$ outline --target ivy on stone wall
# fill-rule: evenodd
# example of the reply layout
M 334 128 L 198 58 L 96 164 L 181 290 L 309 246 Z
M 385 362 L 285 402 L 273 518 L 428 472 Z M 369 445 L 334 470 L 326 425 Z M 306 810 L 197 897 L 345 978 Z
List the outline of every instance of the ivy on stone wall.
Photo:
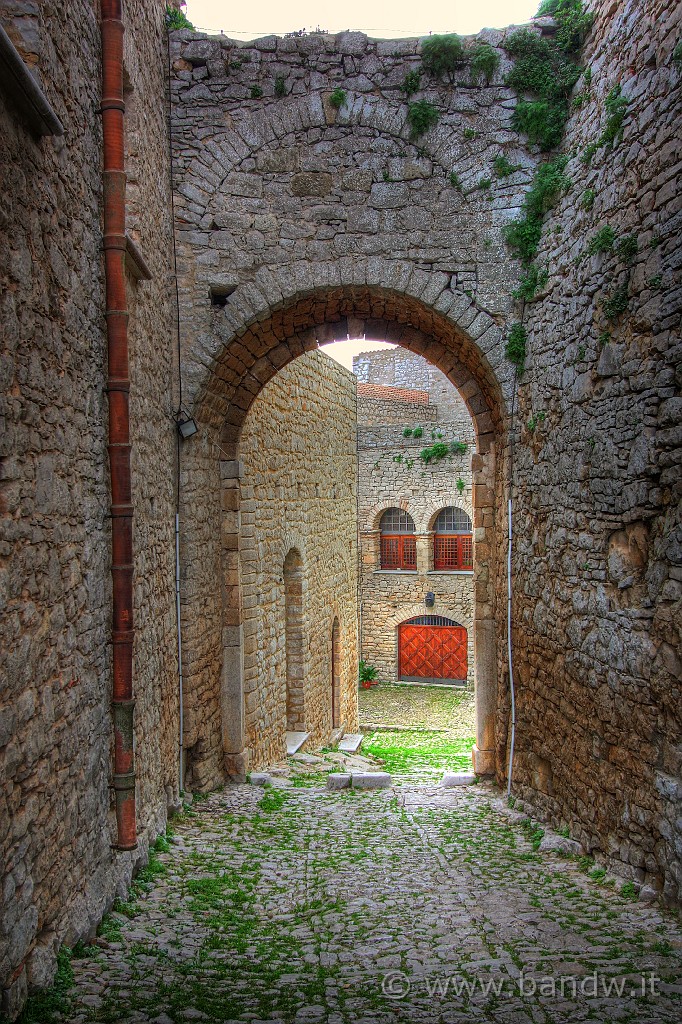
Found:
M 551 16 L 555 23 L 555 34 L 548 39 L 524 28 L 514 33 L 502 45 L 516 61 L 505 82 L 521 94 L 513 115 L 513 125 L 544 153 L 554 149 L 562 142 L 570 111 L 568 96 L 583 73 L 578 61 L 580 48 L 595 18 L 579 0 L 542 0 L 537 16 Z M 513 298 L 531 301 L 547 282 L 549 274 L 548 268 L 538 268 L 534 262 L 539 246 L 545 214 L 571 184 L 564 172 L 569 158 L 563 155 L 552 159 L 548 159 L 537 168 L 531 187 L 524 200 L 521 215 L 504 227 L 503 236 L 513 254 L 517 255 L 524 265 L 524 273 Z M 516 323 L 511 328 L 506 350 L 507 356 L 521 373 L 525 364 L 527 335 L 522 323 Z M 587 90 L 591 81 L 591 75 L 584 75 Z

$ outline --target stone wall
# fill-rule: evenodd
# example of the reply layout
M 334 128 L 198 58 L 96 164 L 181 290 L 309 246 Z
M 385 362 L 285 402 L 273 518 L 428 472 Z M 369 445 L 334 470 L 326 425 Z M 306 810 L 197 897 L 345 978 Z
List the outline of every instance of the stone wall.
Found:
M 339 621 L 341 646 L 339 725 L 355 732 L 357 724 L 358 611 L 356 469 L 356 401 L 354 377 L 322 352 L 310 352 L 289 364 L 265 386 L 248 413 L 239 452 L 243 461 L 241 543 L 246 746 L 253 766 L 279 761 L 286 756 L 287 653 L 285 639 L 285 581 L 283 568 L 289 554 L 294 551 L 300 561 L 301 599 L 299 669 L 304 707 L 296 727 L 310 733 L 310 745 L 328 743 L 332 732 L 332 629 L 335 618 Z M 301 410 L 295 420 L 291 415 L 292 407 Z
M 420 357 L 400 348 L 386 352 L 367 352 L 354 358 L 354 369 L 367 383 L 384 384 L 384 400 L 358 392 L 358 511 L 361 551 L 361 598 L 362 658 L 377 669 L 382 680 L 394 682 L 398 677 L 398 624 L 410 618 L 426 614 L 443 615 L 468 629 L 468 682 L 474 684 L 474 601 L 473 572 L 435 572 L 433 566 L 433 519 L 442 508 L 453 505 L 463 508 L 473 521 L 471 459 L 475 444 L 474 426 L 462 400 L 444 375 Z M 411 515 L 416 529 L 417 571 L 381 570 L 379 520 L 385 508 L 400 507 Z M 441 438 L 445 441 L 461 440 L 469 446 L 467 453 L 425 466 L 419 457 L 420 450 Z M 402 401 L 406 385 L 425 388 L 430 404 Z M 422 438 L 403 437 L 403 429 L 422 426 Z M 436 601 L 431 608 L 425 605 L 425 594 L 432 591 Z M 461 493 L 455 484 L 460 478 L 465 486 Z
M 674 902 L 682 892 L 682 664 L 680 647 L 682 558 L 682 527 L 680 523 L 680 234 L 682 211 L 679 189 L 681 72 L 671 56 L 682 37 L 682 10 L 677 2 L 598 1 L 592 6 L 598 18 L 583 55 L 593 75 L 584 103 L 570 120 L 564 146 L 570 187 L 545 224 L 539 262 L 549 267 L 547 292 L 526 308 L 530 352 L 520 388 L 514 451 L 515 506 L 514 629 L 518 687 L 515 788 L 553 821 L 566 823 L 587 848 L 639 883 L 650 882 Z M 618 84 L 627 102 L 622 139 L 612 148 L 601 146 L 587 163 L 585 147 L 598 140 L 606 122 L 605 97 Z M 597 230 L 612 226 L 617 241 L 610 251 L 588 257 L 586 249 Z M 609 319 L 606 303 L 622 288 L 626 309 Z M 506 708 L 500 701 L 499 741 L 504 744 Z M 541 411 L 547 417 L 531 432 L 526 423 Z M 618 244 L 629 235 L 637 241 L 629 255 Z M 585 191 L 593 193 L 593 206 L 586 210 Z
M 465 406 L 457 390 L 442 372 L 422 358 L 401 348 L 395 348 L 388 350 L 378 350 L 360 354 L 354 358 L 354 372 L 360 382 L 369 384 L 386 385 L 396 388 L 415 388 L 424 390 L 430 397 L 430 402 L 437 407 L 440 419 L 461 420 L 470 432 L 470 419 Z
M 101 220 L 100 38 L 93 4 L 85 1 L 67 4 L 0 3 L 0 19 L 36 73 L 67 134 L 36 140 L 0 87 L 0 315 L 2 402 L 0 506 L 0 777 L 0 843 L 5 871 L 0 934 L 0 977 L 6 1009 L 15 1010 L 29 986 L 45 984 L 53 974 L 57 945 L 88 935 L 165 822 L 167 798 L 177 792 L 177 677 L 173 584 L 174 440 L 173 433 L 169 190 L 164 83 L 163 4 L 127 2 L 126 66 L 137 109 L 127 144 L 135 182 L 130 184 L 130 228 L 154 276 L 150 282 L 129 281 L 132 391 L 133 495 L 135 510 L 136 718 L 139 850 L 131 855 L 112 851 L 115 829 L 111 789 L 110 551 L 104 296 Z

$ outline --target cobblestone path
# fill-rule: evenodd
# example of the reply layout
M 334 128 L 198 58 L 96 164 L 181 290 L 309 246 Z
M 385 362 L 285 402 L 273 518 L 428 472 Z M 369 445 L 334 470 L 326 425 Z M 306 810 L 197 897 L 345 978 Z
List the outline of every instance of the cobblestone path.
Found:
M 508 1022 L 676 1022 L 682 1019 L 682 931 L 678 918 L 651 905 L 636 903 L 581 872 L 577 863 L 534 851 L 526 830 L 509 819 L 492 789 L 453 790 L 411 786 L 386 791 L 329 793 L 321 786 L 235 787 L 210 797 L 177 825 L 167 852 L 156 853 L 133 898 L 105 920 L 98 946 L 81 949 L 72 961 L 75 978 L 72 1007 L 61 1021 L 156 1022 L 210 1021 L 327 1022 L 334 1024 L 491 1021 Z

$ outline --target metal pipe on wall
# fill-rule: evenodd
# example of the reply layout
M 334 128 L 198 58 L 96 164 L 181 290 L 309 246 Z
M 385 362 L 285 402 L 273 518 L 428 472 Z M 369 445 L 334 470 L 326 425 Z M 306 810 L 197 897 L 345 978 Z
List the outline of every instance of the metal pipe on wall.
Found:
M 101 0 L 103 154 L 104 236 L 107 335 L 108 341 L 109 455 L 111 494 L 113 595 L 112 610 L 114 753 L 114 786 L 116 799 L 117 849 L 130 850 L 137 846 L 133 724 L 134 699 L 133 694 L 133 561 L 129 402 L 128 319 L 125 270 L 126 239 L 125 234 L 125 200 L 123 66 L 123 41 L 122 0 Z

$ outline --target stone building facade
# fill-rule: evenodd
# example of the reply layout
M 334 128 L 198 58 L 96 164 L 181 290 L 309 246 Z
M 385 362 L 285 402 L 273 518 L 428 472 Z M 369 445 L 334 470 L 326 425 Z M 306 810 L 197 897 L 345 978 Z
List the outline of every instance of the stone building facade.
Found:
M 354 376 L 320 352 L 310 352 L 288 365 L 264 387 L 246 417 L 240 451 L 243 467 L 241 479 L 242 511 L 240 542 L 242 579 L 245 742 L 251 767 L 274 762 L 286 757 L 286 730 L 310 733 L 309 746 L 326 744 L 342 729 L 355 732 L 357 721 L 358 610 L 356 502 L 356 407 Z M 299 408 L 300 415 L 292 421 L 291 408 Z
M 471 461 L 476 444 L 472 421 L 460 396 L 444 375 L 419 356 L 398 348 L 361 354 L 354 358 L 354 371 L 358 380 L 358 521 L 361 550 L 361 649 L 363 659 L 375 667 L 382 680 L 454 678 L 449 673 L 464 661 L 466 669 L 456 673 L 457 681 L 474 686 L 473 568 L 438 571 L 434 563 L 435 523 L 439 513 L 450 506 L 462 510 L 473 521 Z M 406 512 L 414 523 L 416 567 L 396 570 L 382 566 L 381 521 L 387 509 L 398 508 Z M 413 664 L 400 642 L 408 633 L 401 626 L 411 620 L 435 616 L 457 624 L 448 628 L 448 640 L 459 626 L 467 631 L 466 642 L 457 638 L 457 648 L 442 656 L 440 639 L 441 627 L 419 635 L 420 653 L 419 664 Z M 459 441 L 468 446 L 465 452 L 425 464 L 419 454 L 426 446 Z M 420 437 L 404 436 L 404 430 L 422 429 Z M 438 650 L 426 651 L 431 640 Z
M 286 364 L 322 342 L 349 336 L 397 342 L 439 368 L 458 389 L 474 423 L 473 485 L 477 770 L 504 780 L 510 739 L 506 620 L 506 500 L 513 502 L 512 622 L 517 708 L 513 786 L 534 808 L 637 883 L 651 882 L 669 902 L 679 901 L 682 886 L 681 551 L 679 508 L 680 342 L 679 235 L 680 5 L 673 0 L 589 0 L 596 19 L 582 53 L 593 80 L 578 84 L 564 141 L 566 188 L 543 226 L 540 257 L 549 270 L 546 285 L 524 309 L 512 298 L 522 269 L 503 244 L 502 228 L 520 209 L 542 155 L 512 128 L 516 95 L 503 78 L 511 66 L 502 31 L 483 34 L 501 58 L 491 81 L 424 82 L 420 96 L 439 107 L 439 123 L 417 141 L 411 137 L 403 82 L 420 65 L 419 40 L 375 41 L 355 32 L 238 42 L 180 31 L 171 35 L 169 77 L 163 3 L 126 0 L 124 39 L 131 377 L 135 720 L 138 849 L 113 850 L 110 524 L 103 268 L 100 4 L 1 0 L 0 19 L 52 111 L 45 137 L 16 105 L 4 77 L 0 86 L 0 312 L 2 411 L 0 502 L 1 558 L 0 841 L 5 868 L 0 939 L 0 973 L 6 1008 L 15 1011 L 28 987 L 50 980 L 57 944 L 86 935 L 144 857 L 180 787 L 174 522 L 179 494 L 186 758 L 193 787 L 206 789 L 245 772 L 250 740 L 242 712 L 247 671 L 240 545 L 249 492 L 240 471 L 242 430 L 258 393 Z M 504 354 L 509 327 L 522 318 L 528 332 L 526 370 L 519 380 Z M 292 631 L 305 598 L 301 564 L 287 561 Z M 625 102 L 621 139 L 601 141 L 617 85 Z M 174 419 L 181 403 L 200 428 L 178 453 Z M 167 83 L 170 88 L 176 224 L 171 224 Z M 614 245 L 589 255 L 590 239 L 609 226 Z M 490 171 L 500 154 L 519 169 L 499 180 Z M 305 648 L 297 644 L 289 667 L 295 679 Z M 174 306 L 176 267 L 179 298 L 179 359 Z
M 0 22 L 33 74 L 65 133 L 42 136 L 2 82 L 0 89 L 0 242 L 1 431 L 0 528 L 0 847 L 4 873 L 0 936 L 0 980 L 7 1009 L 17 1008 L 29 986 L 43 986 L 53 976 L 57 946 L 87 935 L 128 882 L 166 820 L 167 805 L 178 800 L 178 685 L 174 582 L 175 440 L 171 422 L 175 405 L 172 336 L 172 234 L 165 84 L 164 5 L 133 0 L 126 3 L 125 64 L 128 92 L 137 112 L 129 125 L 128 234 L 135 239 L 151 279 L 141 280 L 138 264 L 131 259 L 127 289 L 130 314 L 133 499 L 135 510 L 135 643 L 138 851 L 118 852 L 111 784 L 111 543 L 107 445 L 107 356 L 102 238 L 102 157 L 100 39 L 97 5 L 81 0 L 65 5 L 2 0 Z

